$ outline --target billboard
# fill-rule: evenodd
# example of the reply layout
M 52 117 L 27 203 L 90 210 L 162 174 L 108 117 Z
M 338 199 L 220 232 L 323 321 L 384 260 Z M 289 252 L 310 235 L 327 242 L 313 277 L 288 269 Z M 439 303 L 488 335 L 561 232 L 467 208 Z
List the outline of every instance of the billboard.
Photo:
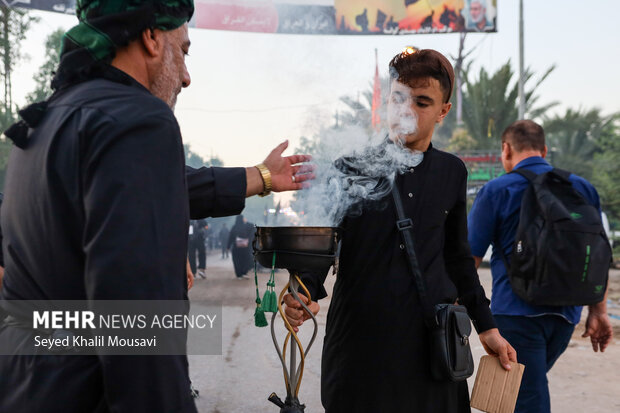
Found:
M 195 12 L 189 27 L 206 29 L 272 33 L 303 34 L 353 35 L 383 35 L 470 32 L 497 32 L 497 0 L 195 0 Z M 75 0 L 0 0 L 12 6 L 29 8 L 71 14 L 75 14 Z
M 307 0 L 303 1 L 253 0 L 195 0 L 195 15 L 191 23 L 192 27 L 207 29 L 275 33 L 302 34 L 338 34 L 335 22 L 336 11 L 333 5 L 333 0 L 327 1 Z
M 334 0 L 336 10 L 337 28 L 339 34 L 409 34 L 467 32 L 496 32 L 496 0 L 366 0 L 362 1 L 344 0 Z

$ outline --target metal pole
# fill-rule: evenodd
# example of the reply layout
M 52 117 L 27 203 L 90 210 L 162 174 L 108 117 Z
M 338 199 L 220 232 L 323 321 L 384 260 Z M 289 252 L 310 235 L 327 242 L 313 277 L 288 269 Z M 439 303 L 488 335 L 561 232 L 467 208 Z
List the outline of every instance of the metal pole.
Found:
M 296 358 L 297 342 L 291 338 L 290 343 L 290 357 L 289 380 L 291 391 L 291 396 L 295 398 L 295 391 L 297 384 L 297 362 Z M 290 287 L 289 287 L 291 291 L 298 291 L 299 287 L 294 273 L 291 273 L 289 279 Z
M 456 63 L 456 110 L 457 126 L 461 127 L 463 123 L 462 118 L 462 79 L 461 75 L 463 60 L 463 54 L 464 44 L 466 33 L 464 32 L 460 32 L 459 52 L 458 57 Z
M 524 30 L 523 7 L 523 0 L 520 0 L 519 3 L 519 83 L 518 87 L 519 97 L 519 104 L 518 119 L 524 119 L 526 107 L 525 103 L 524 82 Z

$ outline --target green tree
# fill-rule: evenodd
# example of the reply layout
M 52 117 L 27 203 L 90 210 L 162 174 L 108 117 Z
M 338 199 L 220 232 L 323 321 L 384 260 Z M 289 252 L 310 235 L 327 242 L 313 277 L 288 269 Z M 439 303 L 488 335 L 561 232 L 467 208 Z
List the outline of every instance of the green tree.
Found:
M 190 166 L 194 168 L 199 168 L 203 166 L 212 167 L 210 166 L 220 167 L 224 165 L 222 160 L 217 155 L 213 155 L 209 158 L 207 160 L 191 150 L 190 144 L 184 144 L 185 160 L 186 165 Z
M 38 18 L 29 15 L 27 11 L 8 7 L 5 3 L 0 3 L 0 73 L 3 79 L 2 86 L 3 91 L 0 114 L 0 130 L 5 130 L 15 120 L 17 109 L 13 101 L 12 88 L 12 73 L 21 61 L 27 57 L 20 43 L 26 38 L 26 34 L 32 23 L 37 22 Z
M 48 36 L 45 42 L 45 46 L 46 52 L 45 57 L 45 61 L 39 69 L 38 73 L 33 76 L 37 87 L 26 98 L 27 102 L 31 103 L 45 100 L 52 94 L 51 83 L 54 73 L 59 63 L 62 44 L 62 37 L 64 33 L 64 30 L 59 28 Z
M 4 185 L 9 156 L 12 146 L 12 142 L 8 140 L 3 136 L 0 139 L 0 192 L 4 192 Z
M 618 125 L 618 117 L 616 117 L 614 139 L 605 140 L 601 147 L 602 151 L 594 154 L 594 165 L 597 165 L 593 170 L 592 182 L 595 186 L 600 196 L 602 209 L 607 213 L 612 223 L 617 229 L 620 222 L 620 128 Z
M 550 151 L 551 160 L 556 167 L 568 170 L 589 180 L 593 177 L 594 155 L 604 147 L 612 147 L 609 141 L 616 131 L 618 115 L 602 116 L 600 109 L 580 110 L 568 109 L 564 114 L 544 119 L 543 126 L 545 130 L 547 145 Z
M 436 126 L 432 141 L 434 146 L 439 149 L 448 150 L 449 145 L 451 145 L 451 140 L 455 134 L 462 135 L 463 128 L 457 128 L 456 116 L 455 97 L 454 93 L 451 99 L 452 107 L 448 114 L 440 124 Z
M 568 170 L 589 180 L 593 183 L 599 194 L 603 210 L 607 212 L 612 222 L 619 222 L 620 216 L 620 113 L 615 113 L 606 116 L 602 115 L 600 110 L 595 108 L 588 110 L 579 110 L 567 109 L 565 113 L 548 119 L 543 124 L 552 163 L 557 167 Z
M 25 38 L 28 31 L 32 23 L 39 20 L 35 17 L 31 16 L 24 10 L 10 8 L 4 3 L 0 3 L 0 74 L 2 77 L 2 94 L 0 98 L 0 132 L 6 130 L 16 119 L 17 108 L 13 101 L 12 86 L 12 73 L 21 61 L 23 61 L 27 56 L 23 51 L 21 43 Z M 4 180 L 10 151 L 12 146 L 11 142 L 7 140 L 4 137 L 0 139 L 0 191 L 4 190 Z
M 286 225 L 289 221 L 281 214 L 269 213 L 269 210 L 275 208 L 274 201 L 275 200 L 273 194 L 266 197 L 262 197 L 254 196 L 246 199 L 245 206 L 242 213 L 248 221 L 258 226 L 265 226 Z
M 466 149 L 489 149 L 496 150 L 499 146 L 499 139 L 502 131 L 518 118 L 518 82 L 509 60 L 493 74 L 488 73 L 485 68 L 481 68 L 477 78 L 473 79 L 468 75 L 471 71 L 471 61 L 463 71 L 464 86 L 463 101 L 464 122 L 467 133 L 456 127 L 456 111 L 454 107 L 435 131 L 434 144 L 439 148 L 448 148 L 455 151 Z M 366 90 L 354 95 L 343 96 L 339 99 L 347 106 L 348 110 L 338 114 L 338 126 L 358 125 L 371 132 L 371 112 L 373 88 L 372 81 Z M 526 91 L 526 113 L 529 118 L 539 118 L 550 108 L 554 106 L 555 102 L 535 108 L 539 97 L 535 93 L 536 88 L 551 74 L 556 66 L 552 66 L 539 78 L 531 89 Z M 386 128 L 386 111 L 389 95 L 390 77 L 381 77 L 382 108 L 382 127 Z M 525 76 L 526 84 L 533 79 L 534 73 L 527 69 Z M 455 101 L 454 95 L 452 99 L 453 105 Z
M 470 75 L 472 62 L 469 63 L 463 73 L 465 89 L 463 95 L 463 120 L 467 130 L 476 143 L 474 149 L 498 150 L 502 131 L 518 118 L 518 79 L 515 78 L 511 63 L 510 60 L 491 75 L 484 67 L 481 68 L 476 79 L 472 79 Z M 525 92 L 526 106 L 526 114 L 528 118 L 533 119 L 539 118 L 550 108 L 556 104 L 555 102 L 539 107 L 534 107 L 538 100 L 534 90 L 554 71 L 555 66 L 551 66 L 538 80 L 533 87 Z M 533 76 L 533 72 L 528 69 L 525 74 L 526 85 Z
M 471 136 L 467 130 L 461 127 L 462 128 L 456 128 L 452 130 L 452 135 L 449 140 L 449 143 L 445 149 L 449 152 L 458 152 L 474 150 L 478 146 L 478 142 L 473 138 Z

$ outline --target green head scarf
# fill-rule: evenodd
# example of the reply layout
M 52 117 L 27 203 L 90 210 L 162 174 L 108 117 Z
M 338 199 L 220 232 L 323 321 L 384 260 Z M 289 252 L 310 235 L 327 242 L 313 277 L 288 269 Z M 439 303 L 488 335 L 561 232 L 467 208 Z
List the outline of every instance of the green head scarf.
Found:
M 193 0 L 77 0 L 77 8 L 76 13 L 80 23 L 66 32 L 63 38 L 63 45 L 61 56 L 79 49 L 86 50 L 94 61 L 99 61 L 108 59 L 114 55 L 116 49 L 125 45 L 130 41 L 138 37 L 141 32 L 149 27 L 164 30 L 174 30 L 190 20 L 194 10 Z
M 80 23 L 64 34 L 60 62 L 52 82 L 52 88 L 57 91 L 65 86 L 105 74 L 107 65 L 114 56 L 117 49 L 126 45 L 140 35 L 147 28 L 166 30 L 176 29 L 190 20 L 194 10 L 193 0 L 77 0 L 77 15 Z M 37 127 L 46 112 L 49 100 L 34 103 L 19 111 L 21 119 L 4 132 L 19 148 L 26 148 L 28 142 L 29 130 Z

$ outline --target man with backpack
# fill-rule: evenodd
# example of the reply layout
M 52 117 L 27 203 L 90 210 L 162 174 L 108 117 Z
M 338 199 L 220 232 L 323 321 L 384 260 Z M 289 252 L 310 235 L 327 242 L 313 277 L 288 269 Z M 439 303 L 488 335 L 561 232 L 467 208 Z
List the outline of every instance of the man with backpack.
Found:
M 493 245 L 491 264 L 493 281 L 491 309 L 500 332 L 514 347 L 525 370 L 515 412 L 550 412 L 550 401 L 546 374 L 567 347 L 575 327 L 581 316 L 582 305 L 589 305 L 585 331 L 581 337 L 590 337 L 594 351 L 604 351 L 612 338 L 612 329 L 606 309 L 606 298 L 607 279 L 611 253 L 601 222 L 599 197 L 594 187 L 583 178 L 554 168 L 544 160 L 547 152 L 543 127 L 530 120 L 520 120 L 510 125 L 502 134 L 502 164 L 507 173 L 487 183 L 478 194 L 468 217 L 469 243 L 478 267 L 489 245 Z

